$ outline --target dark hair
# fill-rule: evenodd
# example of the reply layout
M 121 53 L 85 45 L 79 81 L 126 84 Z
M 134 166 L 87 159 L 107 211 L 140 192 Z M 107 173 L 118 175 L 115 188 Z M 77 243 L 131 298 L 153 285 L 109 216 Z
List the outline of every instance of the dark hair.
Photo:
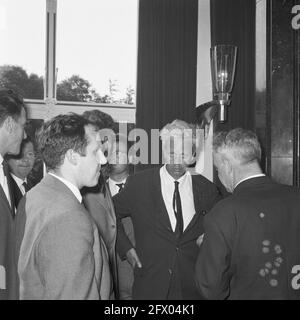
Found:
M 16 121 L 17 121 L 21 114 L 22 108 L 25 110 L 23 99 L 23 97 L 18 94 L 11 89 L 4 88 L 0 88 L 0 126 L 2 125 L 5 120 L 9 117 L 11 117 Z
M 59 115 L 44 123 L 37 133 L 37 140 L 38 150 L 43 161 L 45 162 L 47 169 L 57 169 L 62 165 L 66 152 L 71 149 L 83 156 L 85 155 L 86 147 L 88 143 L 85 131 L 85 126 L 89 124 L 88 121 L 78 114 L 72 113 L 64 115 Z
M 97 130 L 106 129 L 110 129 L 114 130 L 116 125 L 112 117 L 109 115 L 108 114 L 96 109 L 88 111 L 86 111 L 81 115 L 91 124 L 97 128 Z

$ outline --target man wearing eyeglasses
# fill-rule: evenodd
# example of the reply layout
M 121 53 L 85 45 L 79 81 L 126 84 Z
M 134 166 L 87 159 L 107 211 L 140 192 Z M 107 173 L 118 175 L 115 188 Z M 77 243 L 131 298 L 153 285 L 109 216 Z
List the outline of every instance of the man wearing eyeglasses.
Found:
M 14 299 L 14 283 L 16 278 L 16 274 L 13 261 L 14 254 L 13 247 L 13 235 L 12 230 L 15 211 L 14 199 L 11 186 L 11 178 L 8 173 L 8 166 L 4 159 L 6 155 L 12 154 L 17 155 L 20 151 L 20 146 L 23 138 L 26 138 L 26 133 L 24 132 L 24 128 L 26 121 L 26 114 L 23 99 L 10 89 L 0 89 L 0 300 Z

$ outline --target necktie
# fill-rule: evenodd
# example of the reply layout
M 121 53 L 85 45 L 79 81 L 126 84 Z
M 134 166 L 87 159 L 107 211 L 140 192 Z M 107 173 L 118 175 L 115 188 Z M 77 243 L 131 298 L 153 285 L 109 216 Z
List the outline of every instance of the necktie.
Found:
M 30 188 L 29 188 L 28 184 L 24 181 L 22 185 L 23 185 L 25 192 L 26 194 L 28 192 Z
M 178 181 L 174 181 L 175 185 L 175 188 L 173 196 L 173 208 L 177 221 L 175 230 L 175 234 L 179 237 L 182 235 L 183 231 L 183 220 L 182 211 L 181 200 L 178 185 L 179 187 L 179 183 Z
M 118 193 L 123 189 L 124 185 L 124 183 L 119 183 L 121 184 L 116 184 L 117 187 L 118 185 L 119 191 L 118 189 Z

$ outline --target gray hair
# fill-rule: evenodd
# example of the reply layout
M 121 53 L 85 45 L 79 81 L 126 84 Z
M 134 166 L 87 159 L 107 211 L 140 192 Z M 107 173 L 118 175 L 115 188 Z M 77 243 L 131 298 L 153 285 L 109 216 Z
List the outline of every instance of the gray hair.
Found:
M 226 132 L 222 131 L 215 134 L 213 141 L 213 149 L 214 153 L 221 153 L 226 156 L 229 155 L 236 161 L 240 164 L 245 164 L 257 161 L 259 162 L 261 158 L 261 148 L 257 137 L 255 133 L 249 130 L 244 129 L 240 128 L 236 128 Z

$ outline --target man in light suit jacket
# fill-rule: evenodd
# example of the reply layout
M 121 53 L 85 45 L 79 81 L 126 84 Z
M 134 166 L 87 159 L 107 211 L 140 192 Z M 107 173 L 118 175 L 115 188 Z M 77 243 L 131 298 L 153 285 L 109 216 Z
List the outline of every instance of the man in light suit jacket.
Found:
M 114 200 L 118 223 L 117 249 L 122 258 L 127 258 L 134 268 L 133 299 L 166 299 L 171 300 L 196 299 L 200 298 L 194 279 L 194 267 L 198 251 L 197 241 L 204 231 L 202 223 L 204 216 L 221 197 L 215 185 L 200 175 L 191 175 L 186 166 L 194 161 L 192 156 L 195 145 L 194 135 L 195 131 L 189 124 L 176 119 L 172 124 L 167 125 L 161 132 L 163 144 L 163 153 L 167 164 L 162 167 L 143 171 L 128 177 L 125 188 L 115 196 Z M 122 227 L 121 219 L 128 216 L 132 218 L 136 245 L 135 248 L 126 235 Z M 192 147 L 183 149 L 176 142 L 181 141 L 184 134 L 186 137 L 185 142 Z M 176 139 L 177 132 L 179 137 Z
M 21 140 L 27 136 L 24 132 L 24 126 L 26 122 L 26 116 L 25 109 L 22 97 L 21 97 L 9 89 L 0 89 L 0 300 L 13 299 L 16 297 L 15 292 L 15 283 L 17 276 L 16 270 L 14 266 L 13 225 L 15 210 L 13 193 L 12 191 L 11 178 L 8 172 L 8 168 L 7 163 L 2 159 L 8 154 L 18 154 L 20 151 Z
M 103 169 L 96 186 L 91 188 L 83 188 L 82 191 L 83 201 L 85 206 L 93 218 L 98 228 L 99 233 L 102 237 L 106 245 L 109 256 L 109 263 L 112 277 L 113 289 L 110 299 L 119 299 L 118 273 L 116 251 L 116 218 L 110 192 L 106 182 L 106 173 L 105 175 L 106 168 Z M 112 118 L 107 114 L 98 110 L 92 110 L 83 112 L 83 117 L 91 123 L 100 134 L 104 148 L 104 152 L 107 153 L 109 148 L 109 143 L 110 139 L 108 139 L 107 135 L 114 135 L 113 129 L 115 124 Z
M 93 186 L 97 184 L 101 166 L 106 160 L 102 152 L 99 136 L 92 125 L 81 116 L 74 114 L 60 115 L 45 123 L 40 130 L 38 138 L 38 147 L 47 168 L 48 173 L 39 184 L 29 191 L 19 206 L 25 210 L 26 221 L 24 233 L 20 248 L 20 253 L 18 261 L 18 270 L 20 282 L 20 299 L 108 299 L 110 295 L 110 273 L 106 248 L 100 237 L 93 219 L 81 202 L 82 198 L 79 190 L 84 186 Z
M 217 169 L 220 180 L 232 195 L 219 202 L 205 218 L 205 233 L 196 264 L 196 279 L 200 293 L 207 299 L 253 299 L 257 300 L 268 299 L 300 299 L 300 252 L 299 248 L 300 238 L 300 193 L 298 188 L 276 183 L 264 175 L 260 167 L 261 149 L 256 135 L 250 131 L 239 128 L 226 132 L 220 132 L 215 135 L 213 152 L 215 165 Z

